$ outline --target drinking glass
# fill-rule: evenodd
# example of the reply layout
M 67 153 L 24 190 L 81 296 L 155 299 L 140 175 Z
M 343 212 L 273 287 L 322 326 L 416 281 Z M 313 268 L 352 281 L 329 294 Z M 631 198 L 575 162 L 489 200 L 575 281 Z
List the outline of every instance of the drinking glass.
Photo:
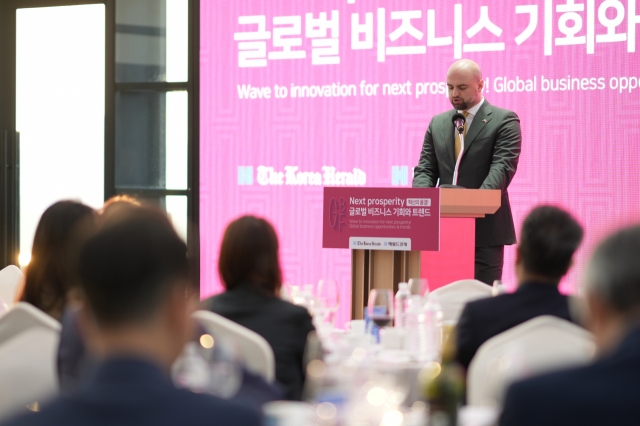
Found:
M 389 325 L 392 321 L 394 317 L 394 298 L 391 290 L 379 289 L 374 289 L 370 292 L 368 304 L 368 315 L 372 322 L 379 327 L 384 327 Z
M 415 295 L 426 296 L 429 292 L 428 283 L 427 279 L 421 278 L 411 278 L 408 282 L 409 292 L 410 290 L 411 295 Z
M 322 322 L 328 322 L 333 325 L 334 321 L 334 317 L 339 305 L 339 290 L 336 281 L 331 279 L 321 279 L 318 283 L 316 297 L 317 301 L 316 310 L 316 314 L 322 317 L 321 318 Z

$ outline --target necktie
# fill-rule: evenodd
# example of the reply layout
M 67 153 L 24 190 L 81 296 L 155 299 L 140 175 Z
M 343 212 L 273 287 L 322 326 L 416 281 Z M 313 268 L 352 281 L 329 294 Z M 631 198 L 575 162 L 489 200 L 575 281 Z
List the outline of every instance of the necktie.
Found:
M 457 161 L 459 154 L 461 150 L 461 142 L 459 133 L 456 128 L 455 133 L 455 149 L 454 153 L 456 161 Z M 467 124 L 465 120 L 463 135 L 466 136 Z M 469 113 L 467 111 L 463 111 L 462 113 L 466 119 Z

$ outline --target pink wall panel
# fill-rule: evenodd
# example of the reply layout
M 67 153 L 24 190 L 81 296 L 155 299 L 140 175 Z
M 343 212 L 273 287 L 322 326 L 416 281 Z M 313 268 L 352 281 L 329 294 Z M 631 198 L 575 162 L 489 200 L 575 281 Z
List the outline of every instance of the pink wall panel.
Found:
M 509 189 L 516 226 L 536 203 L 553 203 L 569 208 L 586 228 L 586 237 L 573 269 L 561 286 L 565 292 L 575 291 L 589 251 L 607 231 L 640 218 L 640 196 L 638 100 L 638 7 L 635 0 L 616 1 L 617 9 L 600 0 L 575 0 L 583 9 L 567 17 L 576 34 L 567 44 L 560 0 L 478 1 L 450 2 L 430 0 L 316 0 L 312 1 L 256 0 L 202 0 L 201 5 L 200 181 L 201 289 L 203 297 L 222 290 L 216 267 L 219 245 L 226 223 L 247 212 L 266 217 L 276 226 L 281 240 L 281 258 L 286 280 L 294 284 L 316 283 L 320 278 L 336 278 L 342 287 L 342 300 L 350 300 L 350 256 L 347 250 L 321 249 L 321 221 L 323 167 L 334 167 L 339 172 L 363 172 L 366 186 L 411 185 L 410 170 L 417 164 L 425 131 L 432 116 L 451 108 L 445 94 L 429 92 L 445 81 L 447 67 L 460 56 L 480 63 L 487 83 L 484 97 L 492 104 L 517 111 L 522 123 L 523 143 L 519 169 Z M 355 85 L 354 96 L 291 98 L 293 86 L 339 85 Z M 314 17 L 337 10 L 338 32 L 328 31 L 323 42 L 311 38 L 326 35 L 314 25 L 307 31 L 307 13 Z M 248 84 L 260 88 L 287 87 L 287 97 L 241 99 L 238 88 Z M 276 59 L 289 41 L 279 38 L 283 27 L 295 33 L 293 51 L 304 51 L 304 59 Z M 514 287 L 514 246 L 506 250 L 504 284 Z M 241 67 L 240 49 L 256 49 L 251 57 L 264 59 L 260 67 Z M 337 50 L 338 64 L 320 64 L 319 45 Z M 298 180 L 284 179 L 287 165 L 312 174 Z M 366 26 L 366 16 L 370 16 L 371 32 L 353 36 L 353 19 Z M 245 16 L 264 17 L 264 28 L 238 23 Z M 390 94 L 381 92 L 384 84 L 401 84 L 405 93 Z M 343 303 L 338 316 L 340 323 L 349 317 L 349 303 Z M 377 95 L 367 96 L 366 84 L 379 84 Z M 322 177 L 322 185 L 312 185 L 317 173 Z M 609 28 L 620 11 L 619 26 Z M 428 93 L 416 95 L 420 84 Z M 485 14 L 494 26 L 479 18 Z M 573 88 L 561 88 L 568 79 Z M 531 80 L 529 87 L 517 82 Z

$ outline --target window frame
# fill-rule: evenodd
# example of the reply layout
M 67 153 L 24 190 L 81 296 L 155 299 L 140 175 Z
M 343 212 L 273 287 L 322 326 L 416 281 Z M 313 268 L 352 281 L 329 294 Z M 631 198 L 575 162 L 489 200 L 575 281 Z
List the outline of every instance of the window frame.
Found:
M 159 197 L 175 195 L 187 196 L 187 242 L 193 269 L 192 273 L 195 290 L 199 295 L 200 266 L 199 215 L 199 96 L 200 0 L 188 0 L 189 15 L 188 54 L 188 82 L 162 82 L 116 83 L 116 68 L 115 45 L 116 29 L 115 16 L 116 0 L 1 0 L 0 5 L 0 165 L 4 171 L 0 175 L 0 188 L 18 188 L 7 198 L 3 197 L 4 208 L 0 209 L 0 269 L 7 265 L 18 263 L 17 254 L 19 250 L 19 182 L 16 173 L 5 174 L 7 159 L 4 154 L 7 133 L 12 142 L 19 140 L 16 130 L 15 118 L 16 86 L 16 10 L 23 8 L 50 7 L 95 4 L 105 4 L 105 152 L 105 179 L 104 196 L 106 200 L 116 195 L 125 194 L 142 197 Z M 115 186 L 116 150 L 115 130 L 116 114 L 116 92 L 131 90 L 166 92 L 179 90 L 188 92 L 188 136 L 187 145 L 188 171 L 187 188 L 182 190 L 121 187 Z M 19 152 L 10 152 L 9 156 L 15 158 Z

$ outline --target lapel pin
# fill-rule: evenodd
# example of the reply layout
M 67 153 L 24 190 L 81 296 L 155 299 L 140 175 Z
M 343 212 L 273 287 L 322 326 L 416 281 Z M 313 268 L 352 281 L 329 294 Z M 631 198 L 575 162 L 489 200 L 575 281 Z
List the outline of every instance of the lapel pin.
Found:
M 484 122 L 482 123 L 487 123 L 487 120 L 485 119 L 481 120 Z

